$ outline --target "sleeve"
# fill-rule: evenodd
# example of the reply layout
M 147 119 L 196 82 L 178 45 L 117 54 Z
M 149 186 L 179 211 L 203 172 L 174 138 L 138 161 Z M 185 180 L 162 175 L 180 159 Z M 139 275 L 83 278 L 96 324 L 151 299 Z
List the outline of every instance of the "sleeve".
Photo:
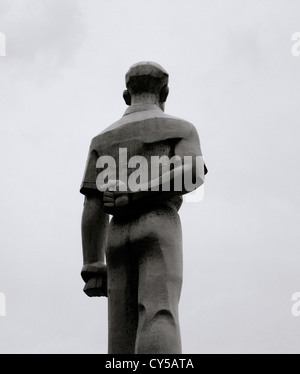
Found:
M 84 194 L 84 195 L 88 194 L 92 192 L 98 191 L 96 184 L 97 175 L 96 164 L 99 157 L 97 152 L 93 147 L 93 143 L 92 141 L 89 151 L 83 178 L 80 188 L 80 193 Z

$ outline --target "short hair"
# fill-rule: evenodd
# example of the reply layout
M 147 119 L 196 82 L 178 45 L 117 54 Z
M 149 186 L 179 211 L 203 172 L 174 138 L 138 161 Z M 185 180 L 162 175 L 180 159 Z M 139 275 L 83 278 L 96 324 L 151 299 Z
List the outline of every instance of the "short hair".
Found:
M 159 94 L 162 88 L 168 85 L 169 80 L 169 76 L 165 69 L 157 63 L 151 62 L 141 62 L 132 66 L 127 73 L 125 78 L 126 82 L 126 86 L 129 91 L 133 94 L 138 94 L 142 93 L 147 92 L 155 94 Z

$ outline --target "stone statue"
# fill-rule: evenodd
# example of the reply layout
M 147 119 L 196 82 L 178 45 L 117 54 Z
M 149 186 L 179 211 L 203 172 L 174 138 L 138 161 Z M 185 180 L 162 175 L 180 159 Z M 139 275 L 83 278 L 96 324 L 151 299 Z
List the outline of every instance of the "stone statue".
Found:
M 182 284 L 182 242 L 181 225 L 178 211 L 182 203 L 182 195 L 202 185 L 207 171 L 202 158 L 198 134 L 194 126 L 186 121 L 164 114 L 164 107 L 169 93 L 167 72 L 158 64 L 150 62 L 143 62 L 132 66 L 126 76 L 126 90 L 123 95 L 126 103 L 129 107 L 121 119 L 106 129 L 92 140 L 80 192 L 85 195 L 85 200 L 82 221 L 82 239 L 84 263 L 81 274 L 86 284 L 84 290 L 88 296 L 108 296 L 109 334 L 108 354 L 181 354 L 181 343 L 178 310 Z M 161 162 L 159 170 L 150 175 L 150 168 L 144 167 L 134 171 L 134 164 L 142 163 L 149 164 L 155 159 Z M 192 187 L 182 186 L 186 175 L 190 174 L 193 180 Z M 164 171 L 168 161 L 173 157 L 170 170 Z M 128 186 L 128 180 L 136 181 L 137 188 Z M 110 159 L 116 160 L 115 165 L 105 168 Z M 179 162 L 186 157 L 190 162 Z M 106 178 L 100 178 L 104 171 Z

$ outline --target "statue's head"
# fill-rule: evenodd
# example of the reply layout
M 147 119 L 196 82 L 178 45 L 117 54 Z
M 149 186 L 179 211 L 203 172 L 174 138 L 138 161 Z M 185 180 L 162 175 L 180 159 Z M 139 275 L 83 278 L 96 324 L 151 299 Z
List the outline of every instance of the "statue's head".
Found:
M 169 76 L 163 67 L 156 63 L 152 62 L 141 62 L 131 66 L 131 67 L 126 75 L 126 84 L 127 90 L 125 90 L 123 96 L 125 101 L 127 105 L 131 105 L 133 97 L 139 97 L 143 96 L 145 97 L 150 96 L 155 98 L 157 103 L 162 107 L 166 101 L 169 93 L 168 80 L 169 82 Z

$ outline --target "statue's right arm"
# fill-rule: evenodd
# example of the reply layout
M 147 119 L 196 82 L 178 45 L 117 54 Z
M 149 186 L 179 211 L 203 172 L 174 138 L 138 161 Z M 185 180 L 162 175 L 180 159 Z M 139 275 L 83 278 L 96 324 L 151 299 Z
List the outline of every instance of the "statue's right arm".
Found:
M 86 283 L 90 282 L 90 286 L 98 280 L 98 285 L 102 284 L 103 290 L 93 291 L 99 294 L 95 295 L 85 292 L 90 296 L 106 296 L 106 276 L 105 253 L 106 244 L 109 221 L 109 215 L 105 213 L 102 198 L 102 194 L 98 193 L 92 193 L 85 196 L 84 206 L 81 225 L 82 233 L 83 262 L 83 266 L 81 274 L 83 279 Z

